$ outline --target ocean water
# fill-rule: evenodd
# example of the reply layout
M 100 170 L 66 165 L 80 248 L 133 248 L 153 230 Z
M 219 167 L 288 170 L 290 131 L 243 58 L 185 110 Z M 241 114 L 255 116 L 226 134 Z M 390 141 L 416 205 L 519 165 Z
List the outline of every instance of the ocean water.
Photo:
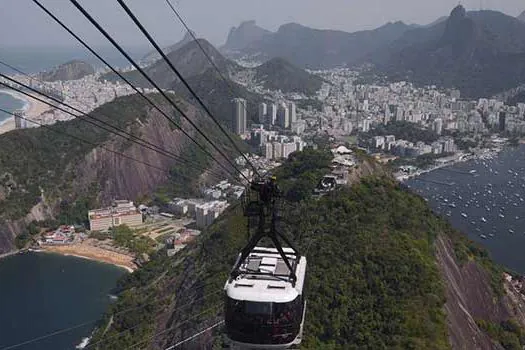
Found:
M 427 199 L 432 208 L 449 220 L 453 226 L 468 235 L 470 239 L 479 242 L 487 248 L 492 258 L 497 262 L 521 274 L 525 274 L 525 255 L 522 251 L 525 247 L 525 145 L 513 148 L 507 148 L 496 157 L 488 160 L 474 160 L 431 172 L 409 181 L 407 185 Z
M 116 284 L 117 279 L 125 273 L 123 269 L 89 260 L 43 253 L 30 253 L 0 259 L 0 349 L 89 321 L 99 319 L 111 301 L 109 294 Z M 74 349 L 84 338 L 89 336 L 94 325 L 87 325 L 83 327 L 15 348 L 21 350 L 51 350 Z
M 2 93 L 0 90 L 0 108 L 2 108 L 12 112 L 13 111 L 17 109 L 20 109 L 24 107 L 25 102 L 19 99 L 17 99 L 8 94 Z M 7 119 L 11 117 L 12 116 L 8 114 L 1 111 L 0 112 L 0 124 Z
M 0 59 L 13 66 L 27 73 L 33 73 L 40 72 L 74 59 L 82 60 L 91 64 L 96 68 L 102 67 L 101 62 L 88 51 L 80 46 L 74 46 L 70 47 L 60 47 L 56 48 L 50 47 L 44 47 L 40 48 L 34 47 L 27 48 L 23 47 L 7 48 L 0 48 Z M 109 62 L 112 65 L 118 67 L 126 67 L 130 65 L 126 59 L 115 49 L 111 47 L 94 47 L 93 49 Z M 139 59 L 152 49 L 145 46 L 139 47 L 125 48 L 132 58 Z M 7 74 L 11 74 L 15 72 L 4 66 L 0 65 L 0 72 Z

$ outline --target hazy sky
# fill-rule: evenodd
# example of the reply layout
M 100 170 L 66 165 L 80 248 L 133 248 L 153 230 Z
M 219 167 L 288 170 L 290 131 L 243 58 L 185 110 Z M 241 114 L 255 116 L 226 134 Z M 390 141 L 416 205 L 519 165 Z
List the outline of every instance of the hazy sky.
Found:
M 458 4 L 458 0 L 176 0 L 169 0 L 176 5 L 189 25 L 200 37 L 204 37 L 216 45 L 223 44 L 231 26 L 236 26 L 243 20 L 255 19 L 260 26 L 275 31 L 282 23 L 295 22 L 317 28 L 326 28 L 350 31 L 375 28 L 387 22 L 400 20 L 410 23 L 428 24 L 440 16 L 449 14 L 452 8 Z M 75 42 L 55 24 L 30 0 L 0 0 L 0 47 L 13 46 L 70 46 Z M 159 41 L 164 45 L 175 42 L 183 36 L 183 29 L 181 25 L 171 13 L 164 0 L 128 0 L 127 3 Z M 146 42 L 114 0 L 79 0 L 87 9 L 124 44 L 128 46 L 145 46 Z M 67 0 L 40 0 L 52 11 L 92 44 L 98 46 L 107 44 Z M 482 0 L 484 9 L 495 9 L 515 17 L 525 9 L 525 0 Z M 463 0 L 462 4 L 469 9 L 479 9 L 481 0 Z

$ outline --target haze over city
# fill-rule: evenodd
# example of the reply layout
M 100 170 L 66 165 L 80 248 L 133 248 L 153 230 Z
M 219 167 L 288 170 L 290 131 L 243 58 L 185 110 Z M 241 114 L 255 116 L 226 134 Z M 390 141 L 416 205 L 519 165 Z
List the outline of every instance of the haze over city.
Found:
M 173 0 L 173 4 L 179 9 L 192 29 L 215 45 L 223 44 L 230 28 L 245 20 L 255 19 L 261 27 L 274 31 L 284 23 L 295 22 L 315 28 L 336 29 L 350 32 L 359 30 L 372 29 L 391 21 L 403 21 L 407 23 L 427 24 L 442 16 L 448 15 L 451 9 L 459 3 L 455 0 L 434 1 L 430 0 L 354 0 L 350 1 L 340 0 L 317 1 L 313 0 L 274 0 L 258 1 L 232 0 L 216 1 L 194 0 Z M 0 47 L 27 46 L 39 47 L 54 46 L 74 46 L 72 39 L 44 15 L 40 9 L 29 0 L 3 0 L 0 16 L 0 32 L 11 34 L 0 37 Z M 133 0 L 127 2 L 161 43 L 170 44 L 180 39 L 184 32 L 182 26 L 175 21 L 164 0 L 149 1 Z M 115 34 L 126 46 L 145 46 L 146 44 L 133 25 L 120 9 L 116 2 L 104 0 L 79 1 Z M 69 3 L 57 0 L 44 0 L 43 4 L 47 6 L 68 24 L 72 24 L 77 31 L 94 45 L 108 45 L 103 39 L 78 13 Z M 522 0 L 467 0 L 460 2 L 469 10 L 489 9 L 500 11 L 512 16 L 517 16 L 525 9 L 525 5 Z

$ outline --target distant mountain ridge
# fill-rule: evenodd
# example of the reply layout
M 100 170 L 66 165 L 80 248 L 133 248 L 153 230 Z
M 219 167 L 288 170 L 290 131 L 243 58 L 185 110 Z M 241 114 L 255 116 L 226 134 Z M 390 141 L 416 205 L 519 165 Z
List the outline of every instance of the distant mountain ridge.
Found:
M 72 60 L 51 69 L 38 75 L 41 80 L 52 82 L 57 81 L 61 81 L 76 80 L 95 73 L 95 69 L 89 64 L 83 61 L 79 60 Z
M 241 68 L 236 63 L 227 59 L 214 47 L 206 39 L 199 39 L 196 41 L 191 41 L 176 50 L 171 52 L 166 55 L 170 61 L 177 69 L 183 77 L 187 78 L 193 76 L 199 75 L 213 67 L 201 50 L 200 45 L 218 68 L 227 76 L 232 72 Z M 146 74 L 162 88 L 167 89 L 171 89 L 179 80 L 175 74 L 164 60 L 158 60 L 144 68 Z M 151 88 L 152 87 L 138 71 L 134 70 L 122 74 L 141 87 Z M 119 79 L 113 72 L 103 75 L 102 79 L 117 81 Z
M 433 84 L 444 87 L 455 87 L 460 88 L 464 96 L 473 97 L 490 96 L 518 85 L 525 80 L 525 24 L 515 18 L 496 11 L 485 11 L 467 12 L 462 5 L 455 7 L 447 20 L 430 27 L 422 27 L 408 31 L 389 45 L 369 55 L 367 59 L 375 63 L 379 71 L 385 74 L 392 80 L 406 80 L 425 85 Z
M 333 30 L 314 29 L 295 23 L 284 24 L 274 33 L 265 34 L 260 38 L 246 45 L 241 51 L 246 54 L 259 54 L 266 59 L 281 57 L 302 68 L 309 68 L 313 69 L 345 66 L 354 62 L 383 46 L 399 38 L 405 32 L 414 27 L 401 22 L 395 22 L 386 24 L 376 29 L 349 33 L 343 31 Z M 244 27 L 240 26 L 235 35 L 242 36 L 239 32 Z
M 517 19 L 525 22 L 525 11 L 523 11 L 518 17 L 517 15 Z
M 240 24 L 239 27 L 232 27 L 228 35 L 227 40 L 225 44 L 221 49 L 232 50 L 241 50 L 245 48 L 253 42 L 263 39 L 266 35 L 271 35 L 271 32 L 256 25 L 256 21 L 252 20 L 250 21 L 245 21 Z
M 178 42 L 170 46 L 163 48 L 163 53 L 168 54 L 177 50 L 184 46 L 189 42 L 194 41 L 192 35 L 187 31 L 183 38 Z M 152 50 L 141 59 L 140 62 L 145 65 L 149 65 L 153 63 L 161 58 L 161 56 L 156 50 Z M 192 34 L 195 35 L 195 33 Z
M 208 74 L 209 70 L 215 69 L 201 50 L 200 45 L 211 59 L 226 79 L 232 80 L 237 73 L 254 74 L 256 82 L 262 83 L 266 89 L 279 90 L 286 93 L 295 92 L 313 96 L 322 84 L 322 79 L 315 76 L 281 58 L 273 60 L 253 69 L 245 68 L 226 58 L 212 45 L 204 39 L 198 39 L 198 41 L 193 41 L 166 55 L 185 79 L 190 79 L 198 86 L 204 87 L 197 94 L 209 95 L 204 86 L 217 85 L 212 82 L 197 82 L 193 77 L 202 77 L 206 79 L 222 79 L 216 74 Z M 162 60 L 159 60 L 144 68 L 145 72 L 163 89 L 174 89 L 182 93 L 186 89 L 181 87 L 180 81 L 167 63 Z M 148 82 L 139 72 L 134 70 L 122 73 L 128 79 L 141 87 L 148 88 L 152 87 Z M 117 75 L 113 73 L 107 73 L 100 78 L 104 80 L 119 81 Z M 229 96 L 226 102 L 230 101 L 234 96 Z M 221 106 L 223 101 L 215 100 Z M 225 111 L 224 107 L 219 110 Z

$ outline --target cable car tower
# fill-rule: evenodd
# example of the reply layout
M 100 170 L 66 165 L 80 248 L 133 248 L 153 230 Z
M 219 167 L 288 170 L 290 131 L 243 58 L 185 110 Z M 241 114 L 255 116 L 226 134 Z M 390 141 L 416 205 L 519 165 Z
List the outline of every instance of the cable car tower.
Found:
M 257 221 L 256 232 L 240 253 L 225 285 L 225 317 L 226 333 L 233 349 L 287 349 L 301 343 L 307 302 L 303 291 L 306 271 L 306 260 L 286 237 L 277 230 L 278 210 L 281 195 L 274 178 L 253 183 L 245 196 L 245 214 L 248 218 L 248 233 L 253 223 Z M 273 243 L 273 247 L 257 246 L 264 237 Z M 281 241 L 286 245 L 284 248 Z

